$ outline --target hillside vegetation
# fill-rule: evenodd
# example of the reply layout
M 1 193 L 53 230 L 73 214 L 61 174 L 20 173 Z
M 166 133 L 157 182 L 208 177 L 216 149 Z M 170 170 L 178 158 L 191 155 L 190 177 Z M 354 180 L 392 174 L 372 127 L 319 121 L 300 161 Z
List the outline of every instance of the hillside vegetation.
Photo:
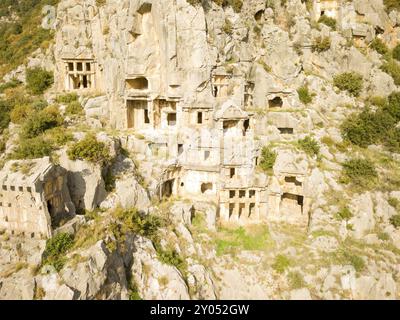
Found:
M 44 5 L 56 5 L 60 0 L 2 0 L 0 3 L 0 77 L 14 68 L 25 62 L 26 57 L 40 47 L 46 48 L 53 37 L 53 31 L 44 29 L 40 26 L 43 18 L 41 11 Z

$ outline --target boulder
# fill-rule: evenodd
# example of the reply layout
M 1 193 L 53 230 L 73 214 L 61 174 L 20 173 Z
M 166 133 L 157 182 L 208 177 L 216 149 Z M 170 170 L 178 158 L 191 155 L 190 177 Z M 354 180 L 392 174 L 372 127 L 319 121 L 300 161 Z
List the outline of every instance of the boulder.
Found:
M 312 300 L 309 290 L 306 288 L 301 288 L 303 289 L 292 290 L 290 293 L 290 300 Z
M 73 161 L 69 159 L 65 151 L 63 151 L 60 156 L 59 160 L 62 167 L 68 170 L 68 185 L 70 192 L 70 194 L 75 206 L 78 210 L 94 210 L 105 199 L 106 195 L 105 185 L 102 174 L 102 169 L 100 165 L 88 163 L 88 162 L 79 160 Z
M 69 256 L 68 262 L 65 267 L 61 270 L 60 275 L 63 282 L 76 293 L 76 299 L 84 300 L 89 299 L 106 299 L 110 300 L 117 299 L 127 299 L 128 295 L 128 287 L 124 263 L 123 259 L 120 253 L 116 252 L 110 252 L 102 239 L 94 245 L 87 249 L 73 252 L 72 256 Z
M 134 240 L 134 246 L 135 250 L 132 253 L 132 259 L 133 263 L 131 269 L 132 277 L 138 289 L 140 296 L 146 300 L 186 300 L 190 299 L 188 288 L 181 273 L 176 267 L 162 263 L 158 260 L 156 252 L 151 241 L 145 238 L 137 236 Z

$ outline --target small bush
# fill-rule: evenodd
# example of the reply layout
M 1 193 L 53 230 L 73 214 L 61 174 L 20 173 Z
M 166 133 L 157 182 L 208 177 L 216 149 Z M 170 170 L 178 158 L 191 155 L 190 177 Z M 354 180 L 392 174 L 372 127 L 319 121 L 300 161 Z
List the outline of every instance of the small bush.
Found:
M 390 218 L 390 222 L 395 228 L 399 228 L 400 226 L 400 214 L 396 214 L 398 215 L 395 215 Z
M 33 114 L 27 119 L 22 128 L 21 135 L 25 138 L 33 138 L 38 136 L 43 133 L 47 130 L 60 126 L 64 121 L 64 120 L 59 112 L 58 108 L 54 107 L 47 107 L 47 108 L 39 112 Z
M 19 80 L 15 79 L 13 79 L 8 82 L 3 84 L 0 84 L 0 93 L 2 93 L 7 90 L 11 88 L 15 88 L 22 84 Z
M 303 150 L 307 155 L 312 156 L 318 156 L 320 149 L 319 143 L 314 139 L 309 136 L 308 136 L 301 140 L 298 140 L 298 144 L 299 148 Z
M 27 69 L 26 74 L 26 86 L 29 91 L 36 95 L 43 94 L 45 90 L 49 88 L 54 82 L 54 77 L 52 73 L 45 70 L 37 67 L 32 69 Z
M 399 0 L 385 0 L 383 1 L 386 8 L 386 11 L 389 12 L 393 10 L 400 10 L 400 4 Z
M 65 256 L 68 250 L 72 248 L 74 240 L 74 238 L 72 235 L 65 233 L 61 233 L 47 241 L 45 250 L 43 254 L 42 261 L 42 265 L 52 265 L 58 272 L 62 269 L 66 261 Z
M 389 51 L 388 47 L 386 45 L 381 39 L 377 38 L 376 38 L 370 43 L 371 48 L 378 52 L 380 54 L 384 55 L 388 53 Z
M 400 67 L 398 63 L 395 60 L 391 59 L 385 63 L 381 66 L 381 69 L 392 77 L 396 85 L 400 85 Z
M 157 236 L 158 229 L 162 226 L 162 222 L 160 218 L 156 216 L 152 215 L 140 215 L 138 211 L 134 209 L 123 210 L 122 208 L 119 208 L 114 211 L 113 216 L 118 219 L 126 229 L 125 231 L 130 231 L 140 235 L 151 239 Z
M 397 60 L 398 61 L 400 61 L 400 44 L 399 44 L 393 49 L 392 54 L 393 58 Z
M 336 25 L 337 23 L 335 19 L 324 15 L 322 15 L 319 20 L 318 22 L 326 25 L 334 30 L 336 29 Z
M 243 6 L 243 0 L 227 0 L 227 3 L 233 8 L 236 13 L 239 13 L 241 10 Z
M 158 248 L 157 253 L 158 253 L 158 257 L 161 262 L 165 264 L 177 267 L 180 271 L 186 269 L 186 263 L 176 250 L 160 250 L 160 248 Z
M 56 102 L 62 104 L 68 104 L 72 102 L 78 101 L 79 96 L 75 93 L 67 93 L 69 94 L 61 95 L 56 97 Z
M 359 114 L 352 114 L 342 123 L 341 128 L 342 135 L 344 139 L 349 141 L 352 143 L 361 147 L 366 147 L 372 144 L 383 142 L 387 137 L 388 132 L 392 129 L 396 121 L 389 113 L 379 110 L 375 112 L 365 109 Z
M 4 138 L 0 137 L 0 153 L 4 153 L 4 152 L 6 149 L 6 142 Z
M 400 128 L 392 128 L 392 129 L 388 131 L 383 142 L 384 144 L 390 152 L 399 153 L 400 153 Z
M 308 87 L 306 86 L 302 86 L 297 90 L 299 97 L 299 98 L 302 103 L 306 105 L 312 102 L 313 98 L 313 96 L 309 91 Z
M 343 73 L 338 75 L 334 77 L 334 85 L 340 89 L 342 91 L 346 91 L 350 94 L 356 97 L 360 94 L 363 88 L 363 80 L 362 76 L 356 73 L 352 72 L 347 72 L 349 73 Z
M 88 134 L 84 139 L 72 145 L 67 151 L 68 155 L 71 160 L 85 160 L 94 163 L 104 163 L 110 160 L 110 153 L 108 148 L 105 143 L 99 142 L 93 134 Z
M 273 263 L 272 267 L 275 271 L 279 273 L 283 273 L 288 269 L 291 264 L 291 261 L 284 255 L 280 254 L 275 257 L 274 265 Z
M 389 241 L 390 239 L 390 237 L 388 233 L 384 232 L 379 232 L 378 235 L 378 239 L 384 241 Z
M 339 219 L 344 220 L 350 220 L 353 216 L 353 215 L 349 208 L 347 207 L 343 207 L 337 214 L 337 217 L 338 215 Z
M 313 51 L 315 51 L 319 53 L 329 50 L 331 46 L 331 39 L 328 37 L 317 37 L 314 41 L 312 47 Z
M 274 167 L 277 156 L 277 153 L 273 151 L 269 148 L 267 147 L 263 147 L 261 157 L 260 164 L 260 168 L 265 171 L 269 171 Z
M 4 129 L 6 129 L 8 126 L 10 122 L 10 112 L 12 109 L 12 105 L 10 102 L 6 101 L 4 101 L 0 99 L 0 133 L 2 133 Z
M 23 104 L 25 105 L 18 105 L 14 107 L 10 114 L 10 118 L 12 123 L 17 124 L 21 124 L 25 122 L 34 112 L 34 109 L 30 106 L 32 105 Z
M 229 35 L 232 34 L 233 30 L 233 26 L 229 19 L 225 19 L 225 22 L 223 26 L 223 31 L 227 34 Z
M 288 274 L 288 278 L 290 286 L 293 289 L 298 289 L 303 288 L 307 285 L 306 284 L 302 275 L 300 272 L 291 272 Z
M 400 209 L 400 200 L 396 199 L 398 198 L 390 197 L 388 200 L 389 205 L 393 207 L 393 208 Z
M 83 109 L 81 105 L 78 101 L 73 101 L 68 104 L 65 111 L 67 115 L 82 115 L 83 113 Z
M 28 139 L 20 139 L 18 145 L 11 155 L 12 159 L 34 159 L 41 158 L 46 156 L 50 156 L 52 151 L 53 151 L 53 147 L 51 143 L 43 138 L 42 135 L 34 138 Z
M 342 252 L 342 253 L 344 261 L 345 261 L 350 264 L 355 268 L 356 272 L 360 272 L 364 270 L 365 266 L 365 261 L 360 257 L 352 253 L 345 251 Z
M 390 94 L 388 98 L 388 104 L 385 105 L 383 109 L 384 109 L 384 111 L 390 114 L 396 121 L 400 121 L 400 92 L 394 92 Z
M 51 141 L 53 145 L 58 146 L 63 146 L 69 142 L 73 140 L 73 135 L 66 128 L 62 127 L 57 127 L 46 131 L 46 137 Z
M 388 101 L 386 97 L 376 96 L 372 96 L 368 98 L 368 102 L 372 105 L 382 108 L 388 103 Z
M 130 285 L 129 296 L 129 300 L 142 300 L 141 296 L 140 295 L 139 290 L 136 283 L 134 283 Z
M 378 174 L 373 164 L 369 160 L 363 159 L 352 159 L 347 161 L 343 165 L 343 171 L 342 182 L 347 183 L 351 183 L 356 186 L 363 188 L 367 188 L 372 187 L 377 182 Z

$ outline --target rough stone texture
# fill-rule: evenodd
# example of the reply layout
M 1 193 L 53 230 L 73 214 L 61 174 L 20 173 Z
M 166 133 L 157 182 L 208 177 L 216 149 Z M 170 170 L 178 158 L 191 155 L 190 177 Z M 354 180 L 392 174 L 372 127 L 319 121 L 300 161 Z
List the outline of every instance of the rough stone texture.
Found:
M 186 300 L 190 298 L 187 286 L 186 285 L 179 270 L 172 266 L 164 264 L 157 260 L 155 249 L 150 241 L 141 237 L 136 237 L 134 244 L 135 250 L 132 255 L 133 261 L 131 271 L 134 279 L 140 289 L 140 294 L 143 299 L 155 300 L 159 299 L 166 300 Z
M 71 192 L 71 197 L 77 209 L 82 210 L 84 209 L 89 210 L 93 210 L 106 198 L 105 184 L 102 175 L 102 169 L 99 165 L 93 164 L 83 161 L 71 161 L 65 151 L 61 155 L 59 160 L 62 167 L 68 170 L 68 186 Z

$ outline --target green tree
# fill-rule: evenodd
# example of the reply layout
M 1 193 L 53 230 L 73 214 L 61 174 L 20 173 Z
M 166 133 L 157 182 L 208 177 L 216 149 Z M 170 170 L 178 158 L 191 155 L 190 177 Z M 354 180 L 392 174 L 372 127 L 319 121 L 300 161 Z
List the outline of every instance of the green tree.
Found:
M 26 86 L 29 91 L 36 95 L 43 94 L 45 90 L 49 88 L 54 82 L 54 77 L 52 73 L 38 67 L 31 69 L 27 69 L 26 74 Z
M 267 172 L 271 170 L 273 167 L 276 161 L 277 155 L 277 153 L 272 150 L 268 147 L 263 147 L 261 155 L 260 165 L 259 163 L 261 169 Z
M 85 160 L 94 163 L 104 163 L 110 160 L 110 153 L 108 148 L 105 143 L 99 142 L 93 134 L 87 134 L 84 139 L 80 141 L 73 144 L 67 151 L 68 155 L 71 160 Z
M 361 92 L 363 88 L 363 80 L 362 76 L 356 73 L 352 72 L 347 72 L 338 75 L 334 77 L 334 85 L 340 89 L 342 91 L 346 91 L 350 94 L 357 97 Z

